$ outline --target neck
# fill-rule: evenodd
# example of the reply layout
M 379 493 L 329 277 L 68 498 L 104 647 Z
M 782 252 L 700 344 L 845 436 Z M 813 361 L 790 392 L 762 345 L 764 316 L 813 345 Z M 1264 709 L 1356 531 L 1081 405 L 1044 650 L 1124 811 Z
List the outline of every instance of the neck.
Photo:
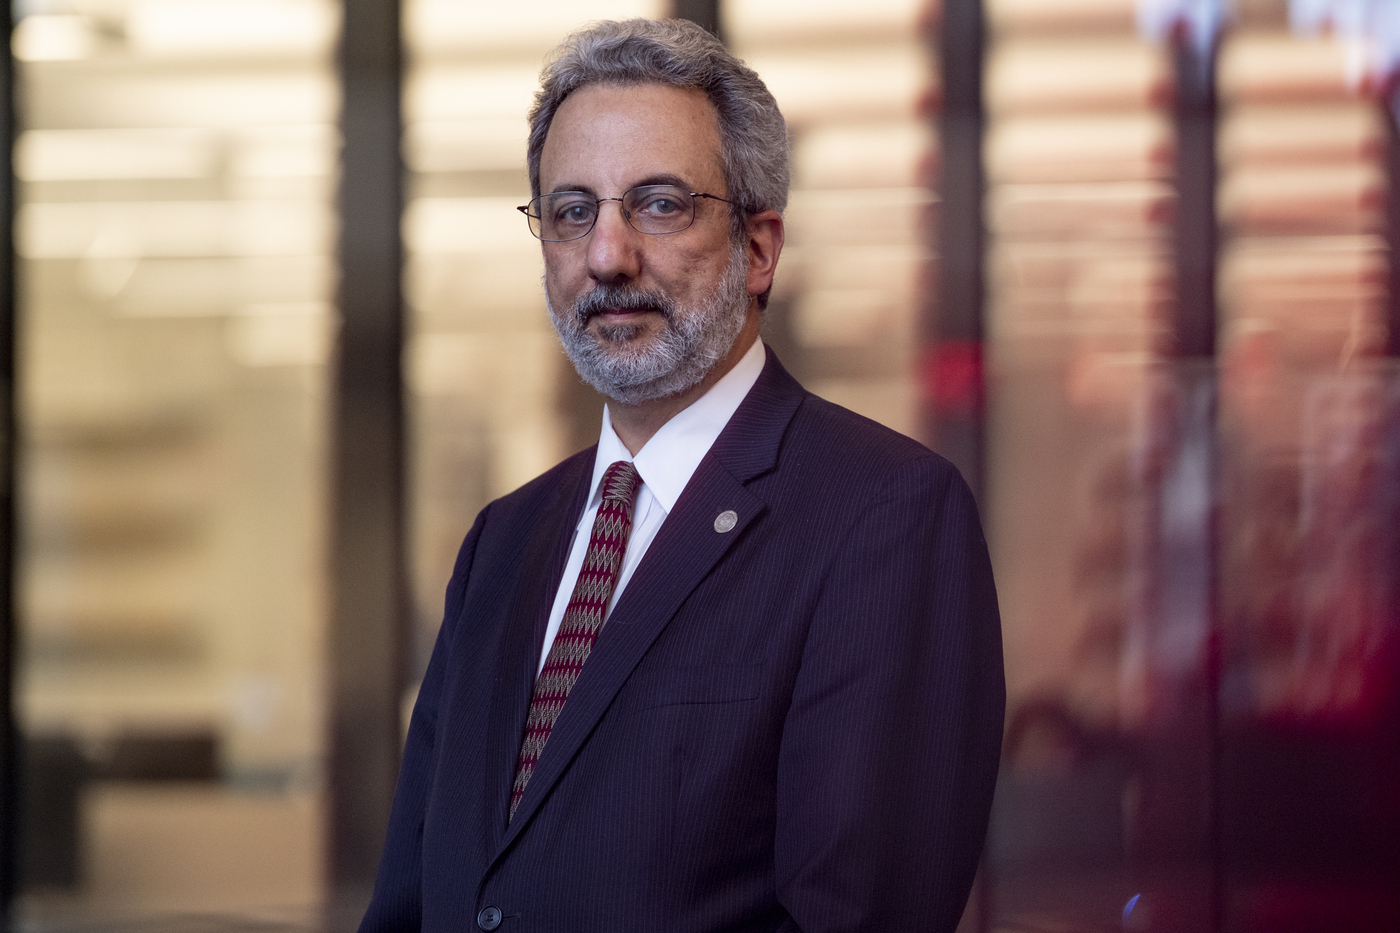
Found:
M 701 381 L 690 388 L 676 394 L 632 405 L 609 400 L 609 415 L 614 432 L 631 454 L 635 457 L 656 432 L 673 417 L 695 402 L 737 365 L 758 338 L 761 315 L 755 310 L 751 310 L 741 331 L 730 350 Z

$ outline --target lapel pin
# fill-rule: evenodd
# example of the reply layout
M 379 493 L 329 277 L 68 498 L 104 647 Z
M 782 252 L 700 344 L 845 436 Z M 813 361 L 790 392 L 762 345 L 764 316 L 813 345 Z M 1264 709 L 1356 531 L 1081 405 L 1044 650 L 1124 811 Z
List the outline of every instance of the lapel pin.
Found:
M 738 517 L 736 512 L 732 510 L 725 510 L 718 515 L 714 521 L 714 526 L 715 531 L 722 534 L 730 531 L 738 524 Z

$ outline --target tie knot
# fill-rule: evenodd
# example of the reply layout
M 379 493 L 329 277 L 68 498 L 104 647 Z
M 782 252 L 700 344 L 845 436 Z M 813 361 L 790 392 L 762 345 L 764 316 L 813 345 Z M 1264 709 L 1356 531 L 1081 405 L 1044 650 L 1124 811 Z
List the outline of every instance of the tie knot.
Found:
M 619 500 L 630 505 L 633 501 L 639 481 L 639 476 L 633 464 L 626 461 L 617 461 L 610 465 L 605 473 L 602 484 L 602 499 L 607 500 Z

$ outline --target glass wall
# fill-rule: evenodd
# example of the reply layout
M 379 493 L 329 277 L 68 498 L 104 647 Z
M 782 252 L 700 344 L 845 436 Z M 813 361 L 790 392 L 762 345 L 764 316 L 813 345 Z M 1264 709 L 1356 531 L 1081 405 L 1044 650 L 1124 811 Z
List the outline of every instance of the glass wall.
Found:
M 1246 22 L 1230 36 L 1221 57 L 1221 219 L 1226 234 L 1222 246 L 1222 431 L 1229 440 L 1227 483 L 1230 501 L 1223 601 L 1235 651 L 1228 697 L 1231 710 L 1265 715 L 1307 716 L 1326 711 L 1345 716 L 1366 704 L 1364 658 L 1378 621 L 1364 605 L 1379 595 L 1356 545 L 1369 536 L 1359 525 L 1382 517 L 1375 497 L 1386 467 L 1368 462 L 1382 454 L 1386 371 L 1380 359 L 1387 345 L 1387 115 L 1383 104 L 1361 88 L 1353 50 L 1335 39 L 1289 33 L 1278 24 Z
M 21 202 L 16 223 L 20 268 L 21 571 L 19 705 L 26 748 L 25 916 L 35 919 L 169 911 L 310 907 L 321 899 L 320 811 L 324 616 L 326 372 L 335 323 L 331 309 L 337 94 L 331 61 L 339 9 L 329 0 L 34 0 L 18 5 L 15 35 L 21 128 L 14 156 Z
M 1075 10 L 992 3 L 986 72 L 988 275 L 987 330 L 995 390 L 989 420 L 989 530 L 999 565 L 1015 569 L 999 587 L 1006 625 L 1008 686 L 1013 709 L 1034 696 L 1056 696 L 1097 723 L 1115 722 L 1134 699 L 1120 692 L 1115 646 L 1124 590 L 1123 529 L 1130 497 L 1130 447 L 1153 365 L 1167 350 L 1172 284 L 1171 231 L 1172 186 L 1171 63 L 1164 49 L 1138 36 L 1127 3 L 1084 21 Z
M 1372 4 L 1369 17 L 1348 15 L 1342 4 L 1295 4 L 1246 11 L 1220 51 L 1220 388 L 1221 490 L 1219 622 L 1221 637 L 1219 809 L 1224 923 L 1229 930 L 1384 930 L 1400 925 L 1400 743 L 1400 661 L 1400 509 L 1400 383 L 1395 326 L 1396 165 L 1395 76 L 1387 42 L 1397 20 L 1391 4 Z
M 989 371 L 987 528 L 1002 606 L 1008 698 L 1007 741 L 984 883 L 996 923 L 1051 923 L 1102 930 L 1131 894 L 1123 869 L 1125 802 L 1131 774 L 1113 740 L 1149 715 L 1149 667 L 1130 658 L 1134 622 L 1145 622 L 1146 522 L 1155 492 L 1143 464 L 1154 412 L 1167 388 L 1162 378 L 1174 298 L 1172 250 L 1173 185 L 1172 66 L 1168 50 L 1138 35 L 1132 3 L 1086 4 L 988 3 L 989 29 L 985 78 L 988 254 L 987 349 Z M 1193 663 L 1198 644 L 1184 647 L 1180 665 Z
M 1390 191 L 1395 155 L 1385 4 L 1048 2 L 992 0 L 986 76 L 989 376 L 987 525 L 1002 602 L 1009 697 L 1007 736 L 979 907 L 981 929 L 1313 931 L 1391 929 L 1399 921 L 1400 787 L 1396 782 L 1397 668 L 1397 372 L 1393 363 Z M 1201 245 L 1192 214 L 1203 207 L 1217 242 Z
M 936 68 L 927 31 L 929 6 L 919 0 L 882 0 L 878 3 L 792 3 L 785 0 L 730 0 L 722 5 L 723 33 L 732 50 L 765 78 L 789 124 L 793 174 L 784 248 L 762 336 L 809 390 L 912 436 L 919 433 L 918 345 L 919 315 L 931 265 L 930 186 L 938 155 L 930 112 Z

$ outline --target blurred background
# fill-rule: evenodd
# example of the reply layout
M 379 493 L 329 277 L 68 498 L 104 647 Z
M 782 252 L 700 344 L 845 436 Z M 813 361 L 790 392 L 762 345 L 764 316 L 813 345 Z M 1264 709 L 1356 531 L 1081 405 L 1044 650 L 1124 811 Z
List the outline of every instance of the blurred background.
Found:
M 528 200 L 524 122 L 544 56 L 569 30 L 596 18 L 687 16 L 713 29 L 767 80 L 790 122 L 795 185 L 765 339 L 809 389 L 923 441 L 959 464 L 979 496 L 1002 603 L 1009 702 L 1003 768 L 983 867 L 963 931 L 1392 932 L 1400 928 L 1400 277 L 1396 99 L 1400 4 L 1379 0 L 536 0 L 15 0 L 8 89 L 13 107 L 12 361 L 3 362 L 12 610 L 1 646 L 13 735 L 3 746 L 3 837 L 18 853 L 0 872 L 16 930 L 352 930 L 373 876 L 406 713 L 430 649 L 455 551 L 478 508 L 596 439 L 602 402 L 574 376 L 544 312 L 538 245 L 513 207 Z

